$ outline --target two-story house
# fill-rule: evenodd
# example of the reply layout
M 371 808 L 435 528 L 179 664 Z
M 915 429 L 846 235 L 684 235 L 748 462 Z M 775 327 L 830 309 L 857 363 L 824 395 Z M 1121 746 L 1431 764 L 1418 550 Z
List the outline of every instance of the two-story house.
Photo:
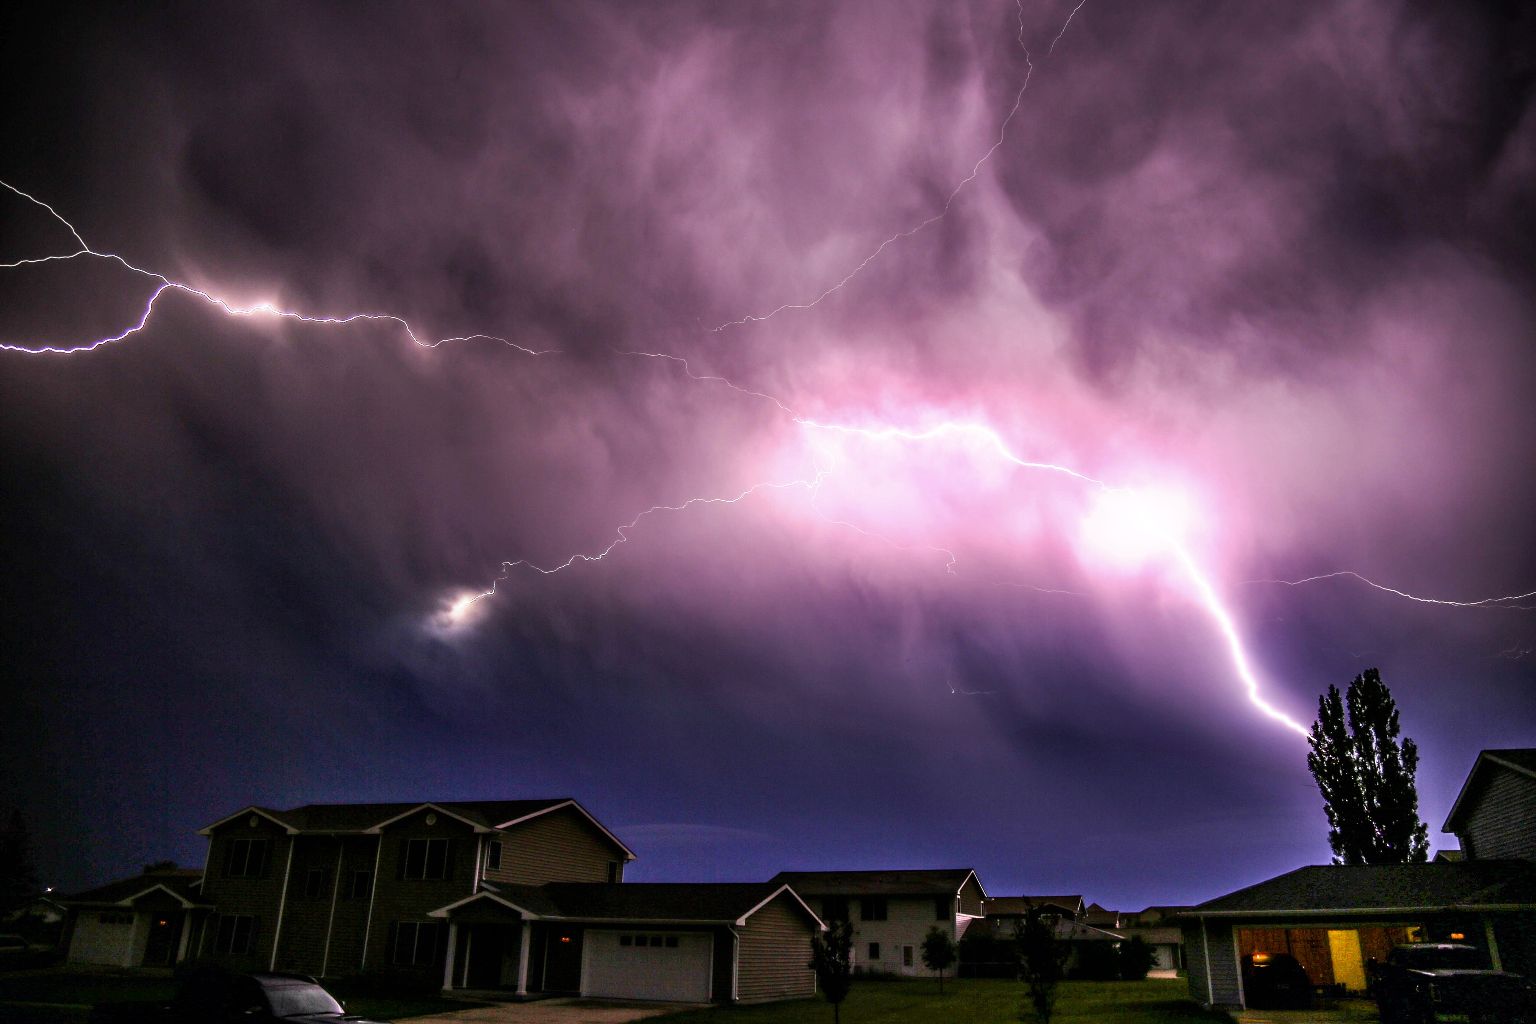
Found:
M 912 975 L 926 972 L 921 959 L 921 943 L 931 928 L 937 926 L 957 943 L 971 922 L 982 917 L 986 894 L 973 869 L 782 872 L 771 881 L 789 885 L 812 905 L 824 921 L 849 921 L 853 926 L 853 958 L 856 972 Z
M 284 810 L 249 806 L 200 830 L 210 841 L 202 895 L 219 913 L 202 936 L 200 954 L 242 969 L 288 970 L 324 976 L 385 972 L 431 979 L 441 976 L 449 944 L 449 927 L 431 912 L 496 885 L 538 885 L 549 882 L 617 883 L 634 854 L 574 799 L 366 804 L 315 804 Z M 514 948 L 497 952 L 497 958 L 519 956 Z

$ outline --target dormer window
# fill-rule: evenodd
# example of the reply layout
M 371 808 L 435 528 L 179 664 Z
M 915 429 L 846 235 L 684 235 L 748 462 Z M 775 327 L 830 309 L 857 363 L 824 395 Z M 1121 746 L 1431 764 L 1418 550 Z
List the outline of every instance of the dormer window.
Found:
M 401 878 L 409 880 L 446 879 L 448 839 L 439 838 L 413 838 L 406 840 L 401 865 Z
M 500 841 L 493 840 L 488 843 L 486 858 L 486 871 L 497 870 L 501 869 L 503 845 Z
M 267 839 L 242 839 L 230 839 L 225 847 L 224 872 L 226 878 L 257 878 L 266 877 L 270 854 L 271 841 Z

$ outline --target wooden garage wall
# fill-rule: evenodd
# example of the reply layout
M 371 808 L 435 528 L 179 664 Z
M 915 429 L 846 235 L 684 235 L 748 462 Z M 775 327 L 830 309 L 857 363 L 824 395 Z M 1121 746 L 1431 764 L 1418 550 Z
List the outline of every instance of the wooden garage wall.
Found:
M 739 931 L 741 936 L 737 995 L 742 1003 L 811 996 L 815 994 L 815 975 L 809 968 L 811 936 L 815 927 L 786 892 L 753 914 Z

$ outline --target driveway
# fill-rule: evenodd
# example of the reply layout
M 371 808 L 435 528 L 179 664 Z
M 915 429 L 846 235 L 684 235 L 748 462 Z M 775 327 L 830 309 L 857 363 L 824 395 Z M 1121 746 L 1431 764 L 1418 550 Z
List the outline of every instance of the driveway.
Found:
M 411 1024 L 541 1024 L 624 1024 L 696 1007 L 688 1004 L 652 1003 L 623 1003 L 572 998 L 555 998 L 521 1003 L 510 1003 L 410 1018 Z

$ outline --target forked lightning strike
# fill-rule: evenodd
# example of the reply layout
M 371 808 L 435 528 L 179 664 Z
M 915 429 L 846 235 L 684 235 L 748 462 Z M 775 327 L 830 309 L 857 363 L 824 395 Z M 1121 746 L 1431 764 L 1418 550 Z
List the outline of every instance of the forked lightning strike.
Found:
M 763 314 L 751 314 L 715 327 L 711 333 L 720 333 L 732 328 L 768 320 L 785 311 L 811 309 L 846 286 L 893 245 L 915 236 L 944 219 L 963 190 L 977 178 L 982 168 L 1005 142 L 1007 129 L 1020 109 L 1035 68 L 1030 52 L 1024 40 L 1024 12 L 1022 0 L 1016 0 L 1019 27 L 1016 39 L 1026 62 L 1026 72 L 1010 109 L 1000 123 L 996 140 L 974 164 L 968 175 L 955 185 L 937 212 L 912 227 L 894 234 L 887 238 L 839 280 L 808 301 L 797 303 L 785 303 Z M 1047 59 L 1053 54 L 1076 14 L 1088 0 L 1080 0 L 1069 13 L 1047 51 Z
M 1457 600 L 1422 596 L 1380 583 L 1354 571 L 1342 570 L 1310 576 L 1295 580 L 1271 579 L 1251 580 L 1247 583 L 1298 587 L 1306 584 L 1340 578 L 1351 578 L 1369 587 L 1413 602 L 1450 607 L 1474 609 L 1478 608 L 1526 611 L 1536 610 L 1536 605 L 1521 605 L 1516 602 L 1536 599 L 1536 591 L 1470 600 Z

